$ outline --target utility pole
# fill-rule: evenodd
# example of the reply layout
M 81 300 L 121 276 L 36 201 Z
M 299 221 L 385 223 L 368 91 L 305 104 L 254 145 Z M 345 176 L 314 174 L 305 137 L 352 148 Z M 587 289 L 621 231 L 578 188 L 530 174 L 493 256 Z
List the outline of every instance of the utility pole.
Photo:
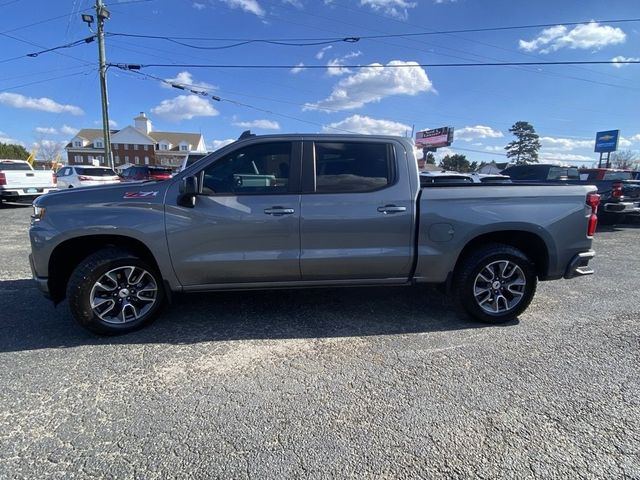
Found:
M 97 18 L 97 36 L 99 51 L 99 61 L 100 81 L 101 93 L 102 115 L 104 143 L 105 164 L 112 169 L 115 167 L 112 155 L 108 108 L 107 80 L 106 76 L 107 72 L 106 59 L 104 40 L 104 21 L 110 18 L 110 13 L 105 7 L 102 0 L 96 0 L 95 6 Z

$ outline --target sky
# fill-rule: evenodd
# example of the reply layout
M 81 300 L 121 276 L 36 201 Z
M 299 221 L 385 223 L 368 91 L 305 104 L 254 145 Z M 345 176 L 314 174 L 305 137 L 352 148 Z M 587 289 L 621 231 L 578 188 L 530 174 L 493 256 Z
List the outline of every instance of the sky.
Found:
M 640 151 L 640 64 L 623 64 L 619 61 L 640 59 L 640 21 L 609 23 L 605 21 L 640 18 L 640 4 L 629 0 L 538 0 L 531 2 L 508 0 L 124 0 L 105 2 L 112 15 L 105 25 L 108 63 L 144 65 L 137 73 L 110 67 L 107 74 L 112 128 L 130 126 L 138 112 L 146 112 L 155 130 L 201 132 L 210 151 L 234 140 L 246 129 L 259 134 L 320 132 L 407 135 L 423 129 L 454 126 L 454 143 L 437 154 L 463 153 L 472 161 L 505 161 L 504 146 L 513 139 L 508 129 L 517 121 L 529 121 L 541 137 L 541 161 L 589 166 L 598 159 L 592 148 L 596 131 L 621 129 L 620 149 Z M 67 143 L 80 128 L 101 128 L 101 114 L 96 41 L 33 56 L 27 55 L 80 40 L 93 35 L 79 15 L 92 12 L 93 1 L 0 0 L 0 142 L 20 143 L 30 149 L 34 143 Z M 450 67 L 420 66 L 424 64 L 615 60 L 614 65 Z M 460 33 L 439 32 L 542 24 L 550 26 Z M 281 69 L 225 68 L 221 65 L 281 65 Z M 171 87 L 170 83 L 189 86 L 186 90 Z M 168 38 L 143 38 L 130 35 L 148 35 Z M 275 40 L 243 43 L 247 40 Z

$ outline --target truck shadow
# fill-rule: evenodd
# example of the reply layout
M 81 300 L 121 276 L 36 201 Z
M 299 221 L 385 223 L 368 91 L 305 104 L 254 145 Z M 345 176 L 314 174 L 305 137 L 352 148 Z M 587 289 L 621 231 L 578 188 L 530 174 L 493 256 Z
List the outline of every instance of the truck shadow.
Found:
M 189 344 L 214 341 L 270 339 L 322 338 L 422 333 L 480 328 L 487 326 L 472 321 L 459 313 L 440 292 L 430 288 L 356 288 L 239 292 L 179 295 L 151 326 L 136 332 L 116 337 L 98 337 L 84 330 L 75 323 L 65 302 L 56 308 L 38 292 L 30 279 L 0 281 L 0 332 L 0 352 L 32 350 L 51 348 L 66 348 L 88 345 L 169 343 L 170 344 Z M 517 320 L 506 325 L 517 325 Z

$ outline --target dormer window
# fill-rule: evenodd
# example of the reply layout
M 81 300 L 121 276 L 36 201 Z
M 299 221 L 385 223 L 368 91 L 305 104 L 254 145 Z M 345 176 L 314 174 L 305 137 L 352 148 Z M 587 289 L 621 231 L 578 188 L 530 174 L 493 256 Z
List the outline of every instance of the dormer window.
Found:
M 104 144 L 103 140 L 95 140 L 94 143 L 94 147 L 97 148 L 104 148 Z
M 76 140 L 73 142 L 73 146 L 77 148 L 81 148 L 83 145 L 81 140 Z
M 181 146 L 180 144 L 180 150 L 183 151 L 187 151 L 189 150 L 188 145 L 186 145 L 182 144 Z

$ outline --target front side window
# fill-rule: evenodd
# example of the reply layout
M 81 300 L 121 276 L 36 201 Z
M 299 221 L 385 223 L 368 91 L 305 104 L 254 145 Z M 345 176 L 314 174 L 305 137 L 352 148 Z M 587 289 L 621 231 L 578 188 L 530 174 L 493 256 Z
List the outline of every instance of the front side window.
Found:
M 203 193 L 211 195 L 265 194 L 284 193 L 288 191 L 292 149 L 292 142 L 274 142 L 248 146 L 235 151 L 217 160 L 204 171 L 203 186 Z
M 336 142 L 319 142 L 315 144 L 316 193 L 351 193 L 373 191 L 386 187 L 392 183 L 392 146 L 384 143 Z

